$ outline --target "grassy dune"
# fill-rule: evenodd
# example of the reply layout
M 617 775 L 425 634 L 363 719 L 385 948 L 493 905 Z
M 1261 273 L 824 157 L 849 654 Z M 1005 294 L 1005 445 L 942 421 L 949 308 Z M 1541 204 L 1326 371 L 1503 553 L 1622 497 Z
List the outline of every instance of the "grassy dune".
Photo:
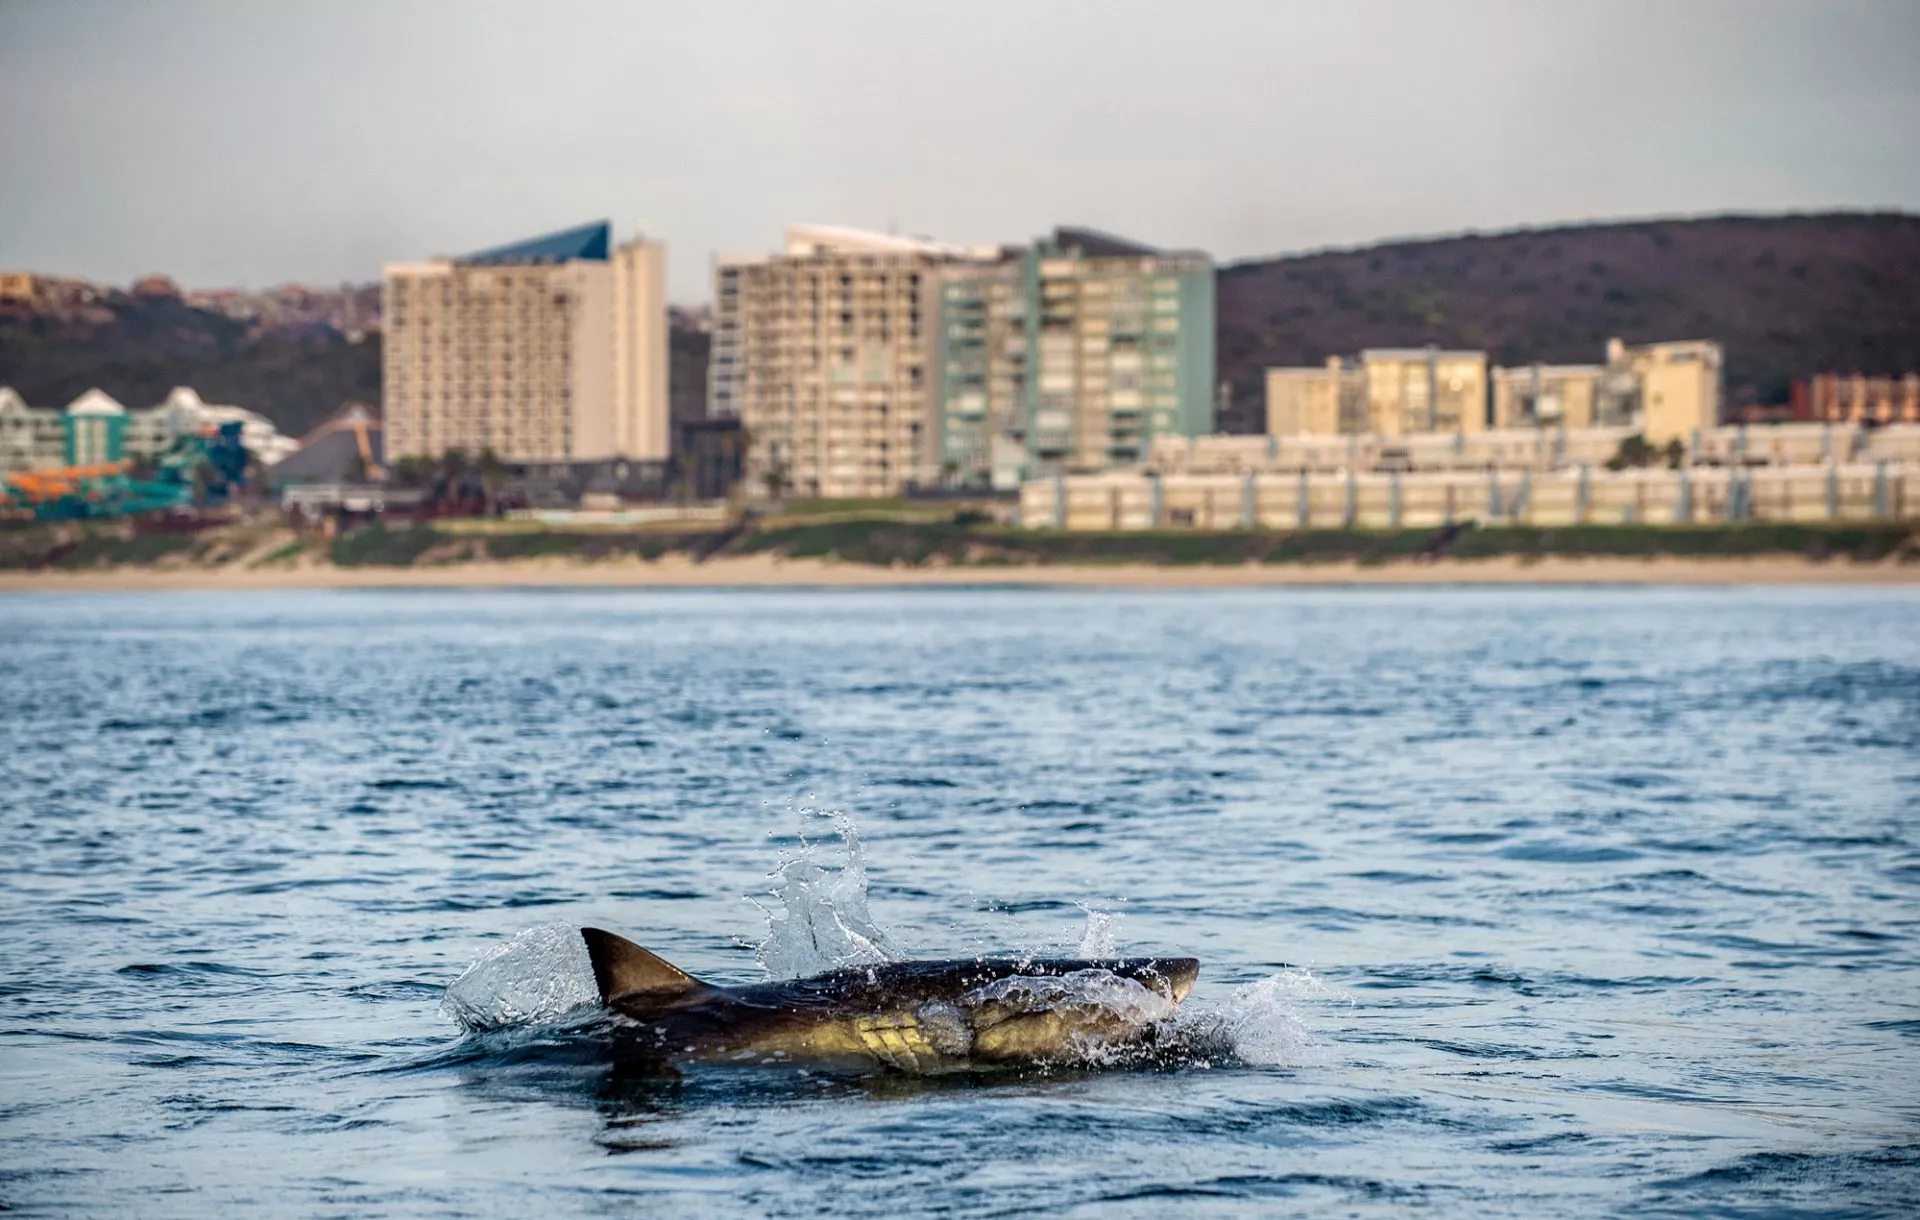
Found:
M 1005 567 L 1009 566 L 1387 564 L 1420 562 L 1435 538 L 1429 529 L 1070 532 L 1020 529 L 952 517 L 917 520 L 853 513 L 792 516 L 768 524 L 712 530 L 505 528 L 374 525 L 328 541 L 269 526 L 233 526 L 187 534 L 137 533 L 123 523 L 0 528 L 0 570 L 95 570 L 122 567 L 201 567 L 321 564 L 344 568 L 422 568 L 549 558 L 588 561 L 755 556 L 829 560 L 883 567 Z M 1507 526 L 1467 529 L 1446 547 L 1440 561 L 1510 558 L 1761 558 L 1920 563 L 1920 532 L 1910 523 L 1752 524 L 1724 526 Z

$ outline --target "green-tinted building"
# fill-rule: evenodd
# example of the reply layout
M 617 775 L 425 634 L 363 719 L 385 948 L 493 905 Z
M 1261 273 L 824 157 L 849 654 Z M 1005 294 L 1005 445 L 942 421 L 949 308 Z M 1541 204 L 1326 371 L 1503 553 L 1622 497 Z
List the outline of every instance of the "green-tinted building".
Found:
M 998 263 L 943 270 L 939 300 L 937 404 L 944 474 L 959 483 L 1008 487 L 1043 472 L 1101 470 L 1142 461 L 1155 437 L 1208 435 L 1214 428 L 1215 350 L 1214 267 L 1206 253 L 1161 251 L 1088 230 L 1062 228 L 1027 249 L 1009 248 Z
M 65 411 L 65 462 L 71 466 L 86 466 L 117 462 L 127 456 L 127 438 L 128 416 L 124 407 L 104 392 L 93 388 L 71 403 Z

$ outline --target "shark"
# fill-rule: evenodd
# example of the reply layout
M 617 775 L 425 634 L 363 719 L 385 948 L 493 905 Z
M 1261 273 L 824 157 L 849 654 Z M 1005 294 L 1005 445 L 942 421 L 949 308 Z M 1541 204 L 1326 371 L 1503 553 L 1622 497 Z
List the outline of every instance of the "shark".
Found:
M 929 1075 L 1023 1065 L 1099 1062 L 1152 1043 L 1158 1027 L 1190 993 L 1200 966 L 1194 957 L 1093 959 L 989 957 L 852 966 L 809 977 L 730 986 L 701 981 L 631 940 L 598 928 L 581 928 L 602 1003 L 609 1012 L 620 1058 L 664 1063 L 799 1064 Z

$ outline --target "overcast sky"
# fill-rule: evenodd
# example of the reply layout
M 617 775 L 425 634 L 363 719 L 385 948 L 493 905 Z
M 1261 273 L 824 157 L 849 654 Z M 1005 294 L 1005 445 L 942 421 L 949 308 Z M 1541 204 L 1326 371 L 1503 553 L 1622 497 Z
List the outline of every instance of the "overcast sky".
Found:
M 1188 0 L 679 3 L 182 0 L 0 0 L 0 265 L 117 280 L 160 270 L 191 286 L 375 279 L 381 262 L 471 250 L 605 216 L 622 236 L 640 221 L 669 244 L 673 298 L 706 300 L 711 253 L 775 248 L 790 221 L 844 223 L 970 242 L 1023 241 L 1060 222 L 1090 224 L 1160 244 L 1204 247 L 1223 260 L 1385 239 L 1596 218 L 1842 207 L 1920 210 L 1920 0 L 1670 0 L 1575 3 L 1570 0 Z

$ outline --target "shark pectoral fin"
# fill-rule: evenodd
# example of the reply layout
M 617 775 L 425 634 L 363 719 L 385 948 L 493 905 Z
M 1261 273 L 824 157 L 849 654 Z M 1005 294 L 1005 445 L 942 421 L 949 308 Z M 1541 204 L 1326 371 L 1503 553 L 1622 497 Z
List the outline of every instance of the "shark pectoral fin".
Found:
M 704 984 L 642 947 L 615 934 L 596 928 L 581 928 L 581 934 L 587 948 L 602 1002 L 609 1003 L 640 993 L 676 993 L 702 988 Z

